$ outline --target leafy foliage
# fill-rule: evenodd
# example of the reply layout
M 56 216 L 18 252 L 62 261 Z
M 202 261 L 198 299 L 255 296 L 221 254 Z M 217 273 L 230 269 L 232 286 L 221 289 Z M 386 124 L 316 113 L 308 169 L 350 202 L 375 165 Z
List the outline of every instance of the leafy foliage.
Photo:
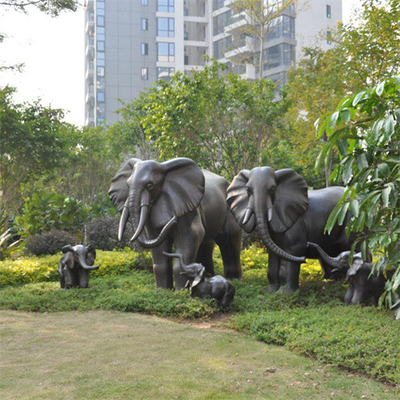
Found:
M 27 250 L 32 254 L 37 256 L 41 255 L 45 255 L 49 254 L 52 255 L 60 252 L 65 245 L 75 245 L 77 241 L 77 237 L 68 232 L 56 230 L 50 230 L 50 231 L 28 237 L 25 244 Z
M 149 142 L 161 152 L 161 158 L 167 159 L 182 156 L 190 157 L 200 166 L 224 175 L 230 179 L 242 169 L 255 167 L 259 163 L 262 151 L 279 126 L 279 121 L 284 103 L 275 101 L 274 86 L 269 80 L 261 80 L 254 82 L 247 81 L 232 73 L 220 77 L 220 73 L 225 67 L 215 62 L 200 71 L 193 71 L 191 77 L 178 72 L 168 81 L 159 81 L 157 88 L 147 92 L 147 97 L 139 109 L 136 105 L 124 107 L 122 114 L 135 126 L 139 123 L 138 130 L 143 129 Z
M 384 265 L 388 268 L 393 267 L 397 269 L 391 284 L 389 284 L 386 298 L 390 306 L 394 306 L 398 298 L 397 292 L 400 286 L 400 248 L 399 244 L 400 228 L 400 103 L 399 95 L 400 88 L 400 76 L 381 81 L 377 86 L 362 91 L 341 101 L 334 112 L 324 115 L 320 121 L 319 128 L 320 136 L 325 132 L 329 139 L 320 154 L 319 163 L 326 163 L 334 149 L 338 151 L 340 162 L 333 172 L 331 180 L 340 180 L 348 187 L 342 199 L 333 211 L 327 225 L 327 231 L 331 230 L 336 222 L 342 224 L 346 211 L 351 210 L 354 216 L 347 226 L 347 232 L 355 232 L 360 236 L 354 245 L 361 240 L 364 258 L 367 246 L 374 250 L 382 250 L 383 254 L 378 259 L 374 267 L 379 268 Z M 368 234 L 363 233 L 367 227 Z
M 0 90 L 0 189 L 2 193 L 0 204 L 0 214 L 4 210 L 8 213 L 18 209 L 22 202 L 21 187 L 30 181 L 34 181 L 37 176 L 54 169 L 61 161 L 65 152 L 63 134 L 68 125 L 61 122 L 63 115 L 62 111 L 44 107 L 37 102 L 30 104 L 15 104 L 12 99 L 14 89 L 7 87 Z
M 118 234 L 119 218 L 109 218 L 103 217 L 94 219 L 86 225 L 86 234 L 87 242 L 92 244 L 97 249 L 111 251 L 119 248 L 132 247 L 133 245 L 130 240 L 134 233 L 130 224 L 127 224 L 122 240 L 118 242 Z
M 334 109 L 343 97 L 361 91 L 365 87 L 378 84 L 381 80 L 400 72 L 400 58 L 397 50 L 400 45 L 400 28 L 398 22 L 400 15 L 400 4 L 398 0 L 365 0 L 356 19 L 345 25 L 340 25 L 336 32 L 332 32 L 332 40 L 335 45 L 326 52 L 318 47 L 303 49 L 304 56 L 297 66 L 289 75 L 288 98 L 291 104 L 287 117 L 294 131 L 290 139 L 298 161 L 304 167 L 303 172 L 307 171 L 321 149 L 327 137 L 323 133 L 317 141 L 314 134 L 313 123 L 322 115 Z M 325 165 L 325 180 L 327 185 L 331 171 L 337 160 L 336 152 L 331 152 L 329 161 Z
M 63 229 L 72 232 L 77 232 L 83 225 L 86 219 L 88 211 L 78 200 L 61 195 L 51 193 L 37 192 L 32 195 L 32 198 L 27 198 L 21 216 L 16 217 L 16 222 L 19 227 L 22 234 L 27 235 L 31 235 L 56 229 Z

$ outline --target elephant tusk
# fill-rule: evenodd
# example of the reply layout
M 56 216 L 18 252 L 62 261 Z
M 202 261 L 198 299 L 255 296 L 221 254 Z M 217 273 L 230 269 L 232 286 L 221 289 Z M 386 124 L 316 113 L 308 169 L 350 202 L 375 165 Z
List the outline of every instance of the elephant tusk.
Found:
M 147 204 L 142 204 L 141 207 L 139 222 L 139 225 L 136 231 L 132 237 L 130 241 L 132 242 L 136 240 L 141 234 L 147 221 L 147 219 L 149 207 Z
M 247 224 L 253 214 L 253 210 L 251 208 L 247 208 L 243 219 L 242 221 L 242 225 L 243 225 Z
M 120 218 L 118 230 L 118 241 L 121 241 L 123 236 L 124 231 L 126 226 L 126 224 L 129 218 L 129 210 L 127 204 L 127 202 L 126 201 Z
M 267 210 L 267 217 L 269 223 L 272 219 L 273 215 L 273 208 L 271 207 L 270 206 Z

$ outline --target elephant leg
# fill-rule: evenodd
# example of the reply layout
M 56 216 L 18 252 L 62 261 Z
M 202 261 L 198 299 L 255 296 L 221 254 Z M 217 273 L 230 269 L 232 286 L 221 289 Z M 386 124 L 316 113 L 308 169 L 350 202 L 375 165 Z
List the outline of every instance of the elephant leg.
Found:
M 242 232 L 241 231 L 233 217 L 229 212 L 223 229 L 223 233 L 217 236 L 215 240 L 219 247 L 220 248 L 224 267 L 224 276 L 228 279 L 240 279 L 242 276 L 242 271 L 240 257 Z
M 272 293 L 278 291 L 280 287 L 280 265 L 281 261 L 279 257 L 274 254 L 270 253 L 269 256 L 268 266 L 268 270 L 267 274 L 269 283 L 268 288 L 268 292 Z
M 202 243 L 199 248 L 197 253 L 196 260 L 197 263 L 200 263 L 205 267 L 207 276 L 214 276 L 215 274 L 214 272 L 213 253 L 215 245 L 213 241 L 204 243 Z
M 350 286 L 346 292 L 345 296 L 344 297 L 344 302 L 347 306 L 348 305 L 352 303 L 352 299 L 354 294 L 354 288 Z
M 300 289 L 299 288 L 299 279 L 300 267 L 300 263 L 285 261 L 287 265 L 286 272 L 286 285 L 285 292 L 286 294 L 290 294 L 295 292 Z
M 88 287 L 89 277 L 89 271 L 84 269 L 80 268 L 78 272 L 79 283 L 79 287 L 82 288 L 86 288 Z
M 172 264 L 172 260 L 169 258 L 163 255 L 163 251 L 171 252 L 171 246 L 166 243 L 162 243 L 160 246 L 152 250 L 153 265 L 153 269 L 155 277 L 156 283 L 156 287 L 166 289 L 173 289 L 174 285 L 173 279 Z
M 200 215 L 197 213 L 193 215 L 187 215 L 181 218 L 182 228 L 179 225 L 174 231 L 173 241 L 176 254 L 177 253 L 182 254 L 183 262 L 187 265 L 196 261 L 197 255 L 205 234 L 205 230 L 202 224 Z M 175 283 L 175 290 L 177 291 L 185 287 L 187 280 L 186 276 L 181 274 L 182 270 L 179 262 L 176 258 L 174 261 L 173 271 Z
M 58 272 L 60 280 L 60 287 L 63 289 L 65 289 L 65 278 L 64 274 L 63 265 L 61 264 L 59 264 Z
M 64 271 L 65 285 L 65 289 L 69 289 L 74 287 L 76 279 L 75 278 L 75 271 L 70 269 L 71 268 L 65 268 Z

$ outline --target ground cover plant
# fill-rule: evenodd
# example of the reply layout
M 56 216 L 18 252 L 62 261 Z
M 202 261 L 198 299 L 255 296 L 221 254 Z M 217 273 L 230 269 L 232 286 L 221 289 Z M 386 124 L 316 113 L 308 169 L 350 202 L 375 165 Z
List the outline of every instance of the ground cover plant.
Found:
M 296 352 L 314 357 L 329 364 L 368 375 L 396 384 L 400 384 L 400 363 L 398 357 L 400 347 L 399 324 L 388 311 L 379 310 L 374 307 L 345 307 L 341 300 L 347 288 L 343 282 L 324 281 L 318 262 L 313 261 L 303 266 L 300 278 L 301 291 L 291 296 L 267 293 L 266 267 L 268 256 L 262 248 L 253 245 L 242 251 L 243 281 L 234 281 L 236 292 L 234 304 L 228 311 L 230 328 L 249 334 L 262 341 L 285 346 Z M 30 265 L 30 275 L 18 266 L 22 260 L 0 262 L 0 309 L 5 309 L 40 312 L 86 310 L 113 310 L 151 314 L 165 317 L 210 320 L 221 313 L 211 300 L 192 299 L 187 291 L 175 292 L 156 289 L 153 275 L 149 270 L 151 263 L 149 254 L 130 251 L 98 252 L 98 261 L 101 267 L 91 275 L 90 288 L 85 290 L 75 289 L 64 291 L 60 289 L 56 269 L 59 255 L 31 258 L 41 265 L 36 275 L 34 265 Z M 5 280 L 4 270 L 15 264 L 13 279 Z M 216 251 L 215 266 L 218 273 L 222 272 L 222 260 Z M 42 271 L 50 271 L 48 277 Z

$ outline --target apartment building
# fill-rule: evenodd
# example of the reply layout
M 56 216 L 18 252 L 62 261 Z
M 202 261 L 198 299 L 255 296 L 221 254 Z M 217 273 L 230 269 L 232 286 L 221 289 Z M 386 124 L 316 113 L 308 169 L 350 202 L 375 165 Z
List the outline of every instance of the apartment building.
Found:
M 86 0 L 85 29 L 86 52 L 85 59 L 85 85 L 86 99 L 85 124 L 89 126 L 99 125 L 106 121 L 111 125 L 120 118 L 115 112 L 123 102 L 130 102 L 144 89 L 152 86 L 157 79 L 168 79 L 172 73 L 179 70 L 189 74 L 195 69 L 204 67 L 204 54 L 228 64 L 231 70 L 249 79 L 255 79 L 261 73 L 252 63 L 243 63 L 243 56 L 248 52 L 257 52 L 257 45 L 252 38 L 243 36 L 243 25 L 251 23 L 244 13 L 234 14 L 232 7 L 235 0 Z M 326 33 L 325 47 L 330 47 L 329 33 L 342 18 L 342 0 L 300 0 L 296 6 L 289 7 L 277 18 L 265 39 L 263 47 L 263 67 L 262 76 L 270 78 L 279 83 L 285 82 L 287 70 L 301 57 L 301 50 L 304 46 L 314 44 L 316 36 L 322 31 Z M 261 0 L 272 5 L 282 0 Z

